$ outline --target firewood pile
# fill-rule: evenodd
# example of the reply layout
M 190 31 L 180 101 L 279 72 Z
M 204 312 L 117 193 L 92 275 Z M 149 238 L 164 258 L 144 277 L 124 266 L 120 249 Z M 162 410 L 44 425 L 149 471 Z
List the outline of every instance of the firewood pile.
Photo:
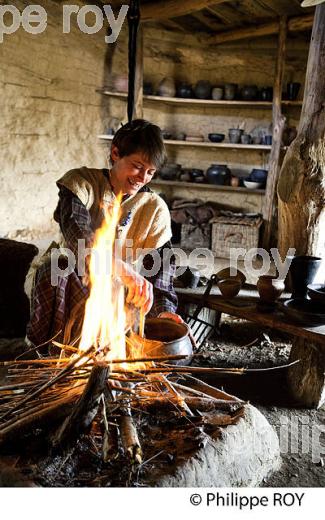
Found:
M 125 485 L 148 485 L 148 479 L 154 481 L 156 475 L 169 471 L 173 465 L 179 464 L 213 439 L 218 439 L 224 427 L 236 423 L 243 414 L 245 403 L 202 382 L 198 377 L 204 373 L 242 375 L 243 369 L 225 369 L 194 366 L 174 365 L 185 360 L 185 356 L 164 356 L 150 357 L 138 355 L 145 339 L 134 334 L 127 338 L 127 343 L 132 346 L 133 358 L 106 360 L 106 353 L 94 348 L 81 352 L 72 345 L 63 345 L 53 342 L 60 351 L 60 355 L 33 359 L 18 358 L 1 364 L 7 368 L 7 384 L 0 387 L 0 448 L 3 454 L 12 453 L 23 444 L 26 456 L 20 465 L 39 485 L 90 486 Z

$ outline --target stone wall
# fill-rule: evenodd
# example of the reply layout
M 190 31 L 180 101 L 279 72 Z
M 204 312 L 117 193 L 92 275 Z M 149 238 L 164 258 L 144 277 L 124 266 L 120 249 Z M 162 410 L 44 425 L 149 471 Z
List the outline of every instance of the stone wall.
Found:
M 55 181 L 68 169 L 82 165 L 101 167 L 106 165 L 107 147 L 96 138 L 111 124 L 112 116 L 116 125 L 125 118 L 125 102 L 97 94 L 96 89 L 110 84 L 112 74 L 127 74 L 127 32 L 125 24 L 116 44 L 104 44 L 105 29 L 94 35 L 83 34 L 74 23 L 70 34 L 62 34 L 62 3 L 45 0 L 39 3 L 45 7 L 48 14 L 48 25 L 43 34 L 30 35 L 21 28 L 15 34 L 4 36 L 4 42 L 0 46 L 0 90 L 2 110 L 0 126 L 2 165 L 0 173 L 0 236 L 23 239 L 33 239 L 51 235 L 55 229 L 52 217 L 57 198 Z M 273 81 L 276 51 L 276 38 L 272 38 L 210 48 L 196 35 L 184 35 L 162 30 L 147 25 L 144 29 L 144 78 L 153 82 L 155 89 L 163 77 L 168 76 L 194 83 L 199 79 L 209 79 L 214 85 L 229 82 L 244 84 L 270 85 Z M 221 109 L 173 108 L 160 104 L 145 106 L 144 116 L 173 131 L 199 132 L 206 136 L 209 131 L 224 131 L 237 124 L 245 124 L 248 131 L 257 125 L 270 125 L 271 112 L 266 110 L 240 111 Z M 233 168 L 248 170 L 254 166 L 261 166 L 267 163 L 267 157 L 255 152 L 240 153 L 236 152 L 193 149 L 177 149 L 169 147 L 170 159 L 186 166 L 208 167 L 212 162 L 227 163 Z M 296 36 L 289 45 L 286 79 L 303 82 L 308 49 L 308 37 Z M 218 199 L 217 194 L 200 190 L 200 197 Z M 300 112 L 292 111 L 290 117 L 293 122 L 297 121 Z M 27 4 L 15 0 L 14 4 L 20 7 Z

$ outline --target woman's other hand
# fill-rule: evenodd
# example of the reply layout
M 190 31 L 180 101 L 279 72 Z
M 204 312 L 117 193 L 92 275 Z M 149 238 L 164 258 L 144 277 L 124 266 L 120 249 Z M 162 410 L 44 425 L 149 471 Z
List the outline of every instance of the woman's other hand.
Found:
M 175 313 L 169 312 L 161 312 L 158 316 L 158 318 L 164 318 L 172 320 L 176 322 L 177 323 L 184 323 L 184 321 L 181 316 Z
M 153 303 L 153 285 L 142 276 L 135 271 L 131 266 L 122 261 L 117 261 L 115 264 L 115 268 L 128 292 L 127 291 L 126 303 L 142 309 L 145 315 L 150 311 Z

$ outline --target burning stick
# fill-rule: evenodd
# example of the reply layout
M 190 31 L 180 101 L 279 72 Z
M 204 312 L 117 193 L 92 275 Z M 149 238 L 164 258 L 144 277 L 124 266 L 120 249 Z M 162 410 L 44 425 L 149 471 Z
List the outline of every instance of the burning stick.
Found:
M 56 448 L 71 441 L 71 438 L 79 436 L 82 432 L 88 429 L 91 425 L 97 413 L 100 399 L 103 392 L 109 371 L 108 365 L 96 363 L 93 367 L 85 388 L 84 391 L 70 416 L 65 421 L 53 437 L 52 442 L 52 446 Z
M 104 462 L 106 463 L 115 459 L 118 458 L 118 428 L 115 420 L 108 422 L 108 416 L 111 408 L 111 404 L 113 396 L 108 390 L 102 394 L 103 414 L 103 422 L 104 430 L 102 448 L 102 457 Z
M 194 409 L 202 411 L 213 411 L 217 409 L 224 410 L 233 411 L 240 407 L 242 407 L 244 403 L 240 401 L 234 400 L 226 400 L 209 398 L 193 397 L 183 397 L 185 404 Z M 174 397 L 168 397 L 156 396 L 158 397 L 142 399 L 139 396 L 132 400 L 132 404 L 138 407 L 141 402 L 141 406 L 145 408 L 156 406 L 163 407 L 176 406 L 179 404 L 179 400 Z
M 132 463 L 142 464 L 142 451 L 137 432 L 136 428 L 133 422 L 132 417 L 129 410 L 124 410 L 124 414 L 119 417 L 118 421 L 119 425 L 122 444 L 126 453 Z
M 67 365 L 55 376 L 50 380 L 18 402 L 18 404 L 3 414 L 0 418 L 1 421 L 6 418 L 9 414 L 14 412 L 27 402 L 32 400 L 34 398 L 39 395 L 45 390 L 49 388 L 62 379 L 66 377 L 69 373 L 73 371 L 78 362 L 79 362 L 90 353 L 94 349 L 91 347 L 86 351 L 79 356 L 75 358 Z

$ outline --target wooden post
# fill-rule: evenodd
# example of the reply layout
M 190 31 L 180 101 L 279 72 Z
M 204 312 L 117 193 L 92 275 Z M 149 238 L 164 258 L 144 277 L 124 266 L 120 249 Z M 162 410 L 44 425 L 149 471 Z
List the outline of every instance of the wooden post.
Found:
M 143 30 L 141 22 L 138 30 L 137 41 L 136 69 L 135 74 L 135 84 L 134 97 L 135 101 L 133 115 L 133 119 L 143 118 Z
M 273 228 L 274 206 L 276 191 L 276 186 L 279 172 L 282 138 L 285 122 L 285 118 L 282 113 L 281 109 L 282 87 L 284 71 L 287 28 L 287 17 L 281 17 L 279 28 L 278 49 L 275 80 L 274 86 L 273 109 L 272 113 L 273 117 L 273 132 L 272 149 L 270 154 L 269 167 L 266 190 L 264 201 L 263 216 L 265 223 L 263 238 L 263 246 L 265 250 L 270 247 L 272 228 Z
M 320 254 L 324 256 L 325 224 L 325 209 L 324 205 L 325 195 L 325 80 L 325 4 L 321 4 L 316 8 L 307 67 L 304 97 L 301 117 L 296 138 L 290 146 L 285 157 L 280 174 L 278 186 L 279 208 L 279 247 L 280 253 L 284 258 L 289 247 L 296 248 L 296 254 Z
M 324 246 L 325 242 L 325 91 L 325 3 L 316 7 L 307 67 L 305 91 L 301 117 L 297 136 L 287 151 L 280 174 L 278 186 L 279 214 L 278 226 L 279 230 L 279 250 L 282 257 L 286 256 L 289 247 L 296 248 L 296 254 L 304 254 L 325 256 Z M 299 402 L 307 406 L 320 406 L 325 398 L 325 356 L 318 352 L 309 341 L 295 339 L 292 346 L 291 359 L 300 359 L 299 367 L 289 369 L 288 376 L 289 387 L 292 393 Z

